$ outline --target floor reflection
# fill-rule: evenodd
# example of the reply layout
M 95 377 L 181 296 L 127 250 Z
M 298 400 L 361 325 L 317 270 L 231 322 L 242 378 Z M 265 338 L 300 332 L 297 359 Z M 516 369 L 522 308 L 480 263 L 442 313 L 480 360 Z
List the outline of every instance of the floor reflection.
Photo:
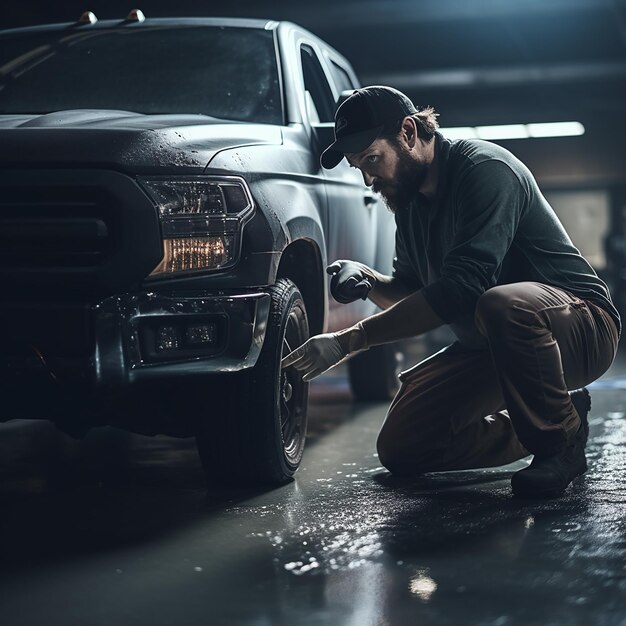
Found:
M 183 612 L 190 623 L 271 625 L 488 624 L 620 624 L 626 614 L 626 526 L 624 517 L 626 466 L 626 399 L 618 381 L 623 369 L 614 371 L 594 387 L 589 449 L 590 469 L 563 498 L 536 502 L 511 498 L 510 474 L 526 460 L 509 467 L 425 475 L 414 479 L 394 479 L 380 465 L 373 445 L 387 406 L 383 404 L 353 405 L 346 379 L 340 372 L 313 385 L 309 441 L 298 479 L 278 489 L 206 492 L 193 440 L 137 437 L 108 428 L 92 432 L 82 444 L 70 440 L 45 423 L 9 423 L 0 427 L 0 575 L 3 593 L 0 603 L 0 622 L 13 625 L 47 623 L 53 614 L 59 623 L 125 623 L 176 624 Z M 64 601 L 70 588 L 73 602 Z

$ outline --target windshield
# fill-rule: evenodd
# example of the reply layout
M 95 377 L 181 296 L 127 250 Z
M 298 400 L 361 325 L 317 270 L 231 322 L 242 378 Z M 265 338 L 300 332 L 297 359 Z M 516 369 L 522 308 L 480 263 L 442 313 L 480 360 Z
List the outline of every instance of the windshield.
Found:
M 31 114 L 73 109 L 113 109 L 149 114 L 201 114 L 232 120 L 280 124 L 283 120 L 274 40 L 271 31 L 235 27 L 196 26 L 192 27 L 158 27 L 126 28 L 73 32 L 50 31 L 7 35 L 0 40 L 0 114 Z

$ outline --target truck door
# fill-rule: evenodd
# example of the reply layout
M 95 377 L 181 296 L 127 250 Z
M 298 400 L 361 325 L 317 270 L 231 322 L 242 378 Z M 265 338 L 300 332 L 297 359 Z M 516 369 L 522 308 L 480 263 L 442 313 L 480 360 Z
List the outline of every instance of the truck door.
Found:
M 376 262 L 377 214 L 381 208 L 378 196 L 365 186 L 362 176 L 359 171 L 352 169 L 344 159 L 338 166 L 331 170 L 322 170 L 325 178 L 328 203 L 328 222 L 326 236 L 329 262 L 339 259 L 353 259 L 374 267 Z M 301 44 L 302 68 L 308 103 L 310 122 L 333 122 L 336 105 L 336 98 L 315 50 L 309 44 Z M 361 301 L 348 305 L 340 305 L 331 299 L 329 303 L 331 315 L 331 326 L 349 324 L 368 313 L 370 309 Z M 341 88 L 334 90 L 339 93 Z

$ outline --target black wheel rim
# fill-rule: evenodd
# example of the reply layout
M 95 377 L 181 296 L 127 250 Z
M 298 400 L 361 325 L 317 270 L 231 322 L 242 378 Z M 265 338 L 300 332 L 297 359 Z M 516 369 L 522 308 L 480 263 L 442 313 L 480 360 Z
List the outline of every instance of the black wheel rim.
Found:
M 282 438 L 286 460 L 291 464 L 297 464 L 301 455 L 305 437 L 305 409 L 307 385 L 302 379 L 302 374 L 292 366 L 281 370 L 280 377 L 280 413 Z M 301 345 L 307 338 L 304 333 L 303 312 L 299 307 L 294 307 L 290 312 L 286 322 L 282 345 L 281 359 Z

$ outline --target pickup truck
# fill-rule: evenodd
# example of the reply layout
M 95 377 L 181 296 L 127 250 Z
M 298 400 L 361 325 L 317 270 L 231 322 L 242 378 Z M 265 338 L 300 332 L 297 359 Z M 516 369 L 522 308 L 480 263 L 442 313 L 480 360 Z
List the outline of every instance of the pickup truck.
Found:
M 328 172 L 319 167 L 320 152 L 333 140 L 333 115 L 341 94 L 359 86 L 348 60 L 317 37 L 292 23 L 241 19 L 147 19 L 136 10 L 125 19 L 101 21 L 87 12 L 77 22 L 0 31 L 0 280 L 2 287 L 0 361 L 1 398 L 0 419 L 38 418 L 51 420 L 63 431 L 79 437 L 94 426 L 109 425 L 148 435 L 195 436 L 208 481 L 222 484 L 281 483 L 293 476 L 301 461 L 305 442 L 308 386 L 292 367 L 281 371 L 280 359 L 311 335 L 344 327 L 376 311 L 371 301 L 341 305 L 329 301 L 326 265 L 338 258 L 355 259 L 390 274 L 396 233 L 393 217 L 347 162 Z M 353 394 L 359 399 L 385 399 L 395 390 L 396 350 L 387 346 L 363 353 L 348 362 Z

